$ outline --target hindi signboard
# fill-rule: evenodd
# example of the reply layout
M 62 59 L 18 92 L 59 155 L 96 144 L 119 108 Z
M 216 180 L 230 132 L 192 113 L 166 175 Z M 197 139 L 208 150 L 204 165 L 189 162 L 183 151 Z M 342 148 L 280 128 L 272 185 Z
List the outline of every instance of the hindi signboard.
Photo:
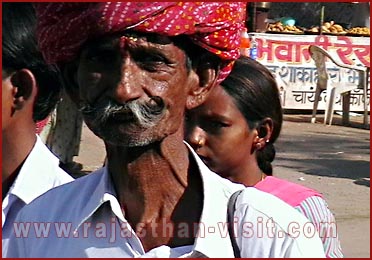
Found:
M 257 60 L 266 66 L 275 76 L 280 90 L 283 108 L 288 109 L 312 109 L 314 100 L 315 90 L 318 75 L 316 69 L 314 61 L 312 60 L 308 51 L 309 45 L 316 45 L 328 51 L 339 62 L 350 65 L 370 66 L 370 37 L 352 37 L 341 35 L 336 36 L 324 35 L 299 35 L 256 33 L 249 33 L 256 38 L 258 49 L 258 55 Z M 328 61 L 327 64 L 327 70 L 331 81 L 338 82 L 349 82 L 358 84 L 358 72 L 351 70 L 343 69 Z M 350 111 L 364 111 L 363 106 L 363 95 L 362 90 L 356 89 L 351 92 L 350 107 Z M 319 102 L 318 109 L 325 109 L 326 91 L 323 91 Z M 342 110 L 341 105 L 341 97 L 337 97 L 337 102 L 335 106 L 335 110 Z M 367 100 L 369 108 L 369 93 L 370 85 L 368 79 L 368 87 Z

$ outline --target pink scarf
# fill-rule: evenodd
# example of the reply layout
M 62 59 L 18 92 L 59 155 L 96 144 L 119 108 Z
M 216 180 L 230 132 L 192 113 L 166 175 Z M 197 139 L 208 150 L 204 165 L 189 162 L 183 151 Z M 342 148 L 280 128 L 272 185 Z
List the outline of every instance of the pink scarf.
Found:
M 267 176 L 265 179 L 255 185 L 254 187 L 260 190 L 271 194 L 279 198 L 294 207 L 299 206 L 300 203 L 309 197 L 313 196 L 317 196 L 322 197 L 322 195 L 316 191 L 298 184 L 294 183 L 284 180 L 271 176 Z

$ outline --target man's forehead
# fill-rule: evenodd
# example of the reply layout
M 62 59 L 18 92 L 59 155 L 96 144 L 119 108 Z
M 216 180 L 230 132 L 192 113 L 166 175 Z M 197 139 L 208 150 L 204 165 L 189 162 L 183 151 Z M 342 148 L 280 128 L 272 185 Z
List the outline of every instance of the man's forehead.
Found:
M 131 31 L 127 31 L 122 34 L 122 37 L 137 38 L 143 39 L 151 43 L 165 45 L 170 44 L 172 43 L 172 39 L 168 36 L 163 35 L 155 33 L 147 33 Z
M 93 39 L 89 41 L 88 41 L 86 45 L 90 46 L 95 45 L 103 45 L 113 43 L 120 41 L 126 41 L 137 42 L 141 39 L 141 42 L 147 42 L 151 44 L 160 45 L 168 45 L 173 43 L 172 38 L 168 36 L 152 33 L 147 33 L 131 31 L 125 31 L 127 32 L 115 33 L 117 34 L 108 35 Z

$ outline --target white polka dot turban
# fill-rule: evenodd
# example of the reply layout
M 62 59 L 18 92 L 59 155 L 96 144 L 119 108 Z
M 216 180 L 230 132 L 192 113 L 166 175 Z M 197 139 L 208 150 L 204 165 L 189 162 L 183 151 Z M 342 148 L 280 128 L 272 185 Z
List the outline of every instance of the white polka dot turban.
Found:
M 240 30 L 244 23 L 245 15 L 245 2 L 239 2 L 108 2 L 82 3 L 55 2 L 53 3 L 35 3 L 38 20 L 37 35 L 40 48 L 47 62 L 51 64 L 70 61 L 76 58 L 82 46 L 87 40 L 111 33 L 124 31 L 130 29 L 135 31 L 157 33 L 169 36 L 188 35 L 194 43 L 217 55 L 223 60 L 228 61 L 219 76 L 219 81 L 227 76 L 231 69 L 232 61 L 239 57 Z

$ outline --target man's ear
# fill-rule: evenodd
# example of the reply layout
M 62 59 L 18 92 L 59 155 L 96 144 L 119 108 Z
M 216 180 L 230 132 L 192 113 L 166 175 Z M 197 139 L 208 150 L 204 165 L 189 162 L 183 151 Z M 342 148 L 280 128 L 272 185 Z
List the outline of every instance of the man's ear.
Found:
M 188 94 L 186 105 L 186 109 L 190 110 L 204 103 L 208 96 L 210 92 L 216 84 L 217 80 L 218 73 L 216 69 L 210 67 L 208 68 L 201 68 L 196 71 L 197 72 L 192 71 L 191 73 L 195 73 L 194 77 L 198 77 L 197 82 L 199 83 L 193 85 Z
M 27 103 L 31 103 L 33 107 L 35 98 L 37 94 L 37 83 L 34 74 L 30 70 L 26 69 L 22 69 L 13 73 L 10 77 L 10 81 L 13 87 L 13 97 L 14 99 L 13 104 L 14 110 L 21 110 Z
M 77 62 L 70 62 L 70 63 L 62 65 L 61 68 L 62 78 L 65 90 L 71 99 L 75 104 L 79 104 L 80 100 L 80 96 L 79 89 L 77 81 L 77 73 L 78 67 Z

